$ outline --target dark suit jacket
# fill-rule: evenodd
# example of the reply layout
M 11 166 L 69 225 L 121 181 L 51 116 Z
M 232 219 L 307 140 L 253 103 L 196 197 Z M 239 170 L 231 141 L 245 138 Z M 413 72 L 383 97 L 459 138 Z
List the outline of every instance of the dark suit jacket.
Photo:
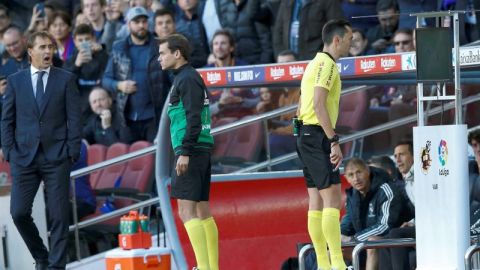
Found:
M 69 158 L 77 161 L 80 152 L 81 132 L 79 97 L 74 75 L 67 71 L 51 66 L 42 105 L 38 108 L 32 87 L 30 68 L 18 72 L 8 77 L 7 86 L 3 107 L 1 126 L 2 147 L 6 160 L 22 166 L 28 166 L 34 158 L 40 144 L 47 160 L 52 161 L 59 161 Z

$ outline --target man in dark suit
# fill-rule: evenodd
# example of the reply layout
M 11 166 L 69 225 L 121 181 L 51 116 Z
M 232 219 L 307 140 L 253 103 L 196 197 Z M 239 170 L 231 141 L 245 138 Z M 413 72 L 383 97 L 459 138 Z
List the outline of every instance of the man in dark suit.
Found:
M 2 146 L 6 160 L 10 162 L 13 179 L 11 198 L 11 215 L 18 230 L 36 262 L 36 269 L 65 269 L 69 216 L 69 175 L 72 163 L 79 158 L 81 134 L 80 111 L 78 100 L 79 96 L 75 81 L 74 75 L 66 71 L 53 67 L 52 62 L 55 47 L 53 39 L 47 32 L 36 32 L 30 36 L 27 46 L 31 67 L 9 76 L 6 90 L 1 123 Z M 50 233 L 50 253 L 39 236 L 39 232 L 31 216 L 33 200 L 42 179 L 44 183 Z

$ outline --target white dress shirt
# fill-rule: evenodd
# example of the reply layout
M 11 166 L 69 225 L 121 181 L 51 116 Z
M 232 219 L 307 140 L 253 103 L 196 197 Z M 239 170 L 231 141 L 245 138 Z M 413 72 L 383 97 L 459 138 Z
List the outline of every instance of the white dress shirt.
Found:
M 31 74 L 32 86 L 34 92 L 34 96 L 36 96 L 36 91 L 38 75 L 40 75 L 35 72 L 42 71 L 46 72 L 44 73 L 42 80 L 43 78 L 44 92 L 47 86 L 47 83 L 50 70 L 50 65 L 47 69 L 41 70 L 40 70 L 31 65 L 30 72 L 31 70 Z

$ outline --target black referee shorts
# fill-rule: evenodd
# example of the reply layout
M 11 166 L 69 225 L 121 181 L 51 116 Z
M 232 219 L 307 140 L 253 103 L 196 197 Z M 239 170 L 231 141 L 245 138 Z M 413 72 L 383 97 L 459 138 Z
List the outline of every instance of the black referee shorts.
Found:
M 203 201 L 209 201 L 209 196 L 211 177 L 211 157 L 209 152 L 202 152 L 200 153 L 195 153 L 190 156 L 189 163 L 186 174 L 179 176 L 176 173 L 175 167 L 174 168 L 173 176 L 171 186 L 171 197 L 178 199 L 194 201 L 198 202 Z M 177 161 L 179 156 L 176 156 L 174 166 L 176 166 Z
M 339 170 L 334 171 L 334 166 L 330 161 L 331 145 L 321 126 L 305 125 L 300 128 L 297 140 L 297 151 L 299 158 L 302 162 L 304 175 L 307 187 L 310 188 L 325 189 L 332 185 L 341 183 L 340 178 Z

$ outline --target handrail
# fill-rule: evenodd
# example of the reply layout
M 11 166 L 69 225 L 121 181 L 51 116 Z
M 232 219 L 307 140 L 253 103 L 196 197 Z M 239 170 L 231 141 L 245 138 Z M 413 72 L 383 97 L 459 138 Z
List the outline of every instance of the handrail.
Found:
M 382 248 L 403 247 L 409 247 L 417 245 L 415 239 L 411 238 L 401 238 L 397 239 L 387 239 L 368 241 L 362 242 L 356 245 L 352 252 L 353 266 L 354 270 L 360 270 L 360 263 L 359 256 L 360 252 L 366 249 L 378 249 Z
M 70 178 L 77 178 L 81 176 L 87 175 L 109 166 L 123 163 L 135 158 L 154 153 L 157 147 L 155 143 L 154 145 L 133 152 L 88 166 L 71 172 Z M 264 113 L 258 115 L 247 119 L 243 119 L 229 124 L 220 126 L 212 129 L 210 134 L 214 135 L 221 134 L 231 130 L 237 129 L 258 121 L 271 119 L 296 110 L 298 105 L 292 105 L 290 106 L 283 107 L 272 111 Z M 353 93 L 358 91 L 367 90 L 371 88 L 370 86 L 363 86 L 350 87 L 342 90 L 342 95 Z
M 466 250 L 465 257 L 465 270 L 472 270 L 472 267 L 471 260 L 474 254 L 480 251 L 480 243 L 478 243 L 471 246 Z
M 339 143 L 342 144 L 348 142 L 374 134 L 396 127 L 411 123 L 417 121 L 417 114 L 413 114 L 408 116 L 369 128 L 364 130 L 358 131 L 354 134 L 346 135 L 341 137 Z M 297 153 L 289 153 L 268 161 L 261 162 L 251 166 L 234 171 L 234 173 L 243 173 L 260 170 L 269 166 L 293 159 L 297 157 Z M 443 106 L 439 106 L 429 110 L 429 111 L 425 113 L 429 116 L 435 115 L 441 113 L 442 111 L 451 109 L 455 106 L 454 102 L 450 102 Z M 480 100 L 480 94 L 476 94 L 463 99 L 462 100 L 462 106 L 475 102 Z
M 77 223 L 78 225 L 70 225 L 69 227 L 69 231 L 73 231 L 78 226 L 78 230 L 86 227 L 112 218 L 118 216 L 128 213 L 130 211 L 141 208 L 153 205 L 158 203 L 158 197 L 155 197 L 150 199 L 133 204 L 113 211 L 102 215 L 93 217 L 81 222 Z
M 299 264 L 299 270 L 306 270 L 305 260 L 305 256 L 307 253 L 307 251 L 314 249 L 313 245 L 311 244 L 306 244 L 300 249 L 298 258 Z M 346 243 L 342 243 L 342 248 L 350 247 L 354 247 L 356 244 L 356 242 L 348 242 Z

